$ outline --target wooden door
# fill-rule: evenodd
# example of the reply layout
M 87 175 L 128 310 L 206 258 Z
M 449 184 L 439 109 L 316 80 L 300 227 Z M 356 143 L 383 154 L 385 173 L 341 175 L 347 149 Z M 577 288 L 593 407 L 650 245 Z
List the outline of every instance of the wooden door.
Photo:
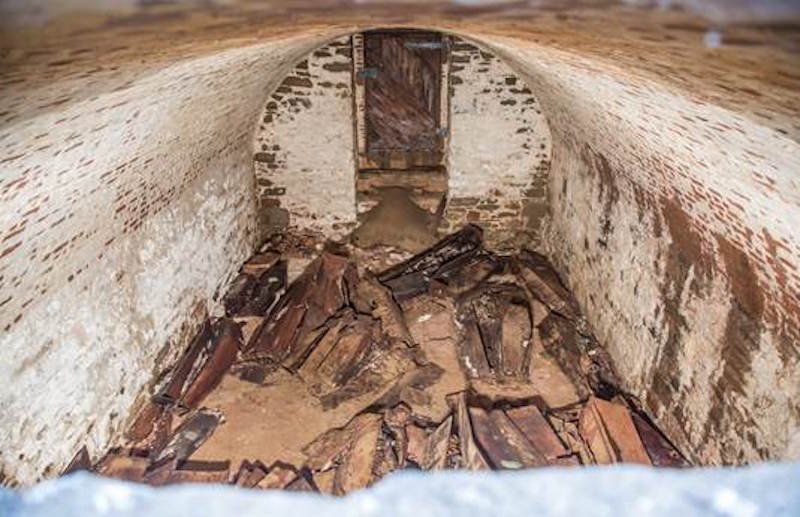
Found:
M 362 49 L 354 45 L 355 53 L 362 52 L 363 59 L 356 59 L 356 94 L 363 105 L 359 108 L 360 138 L 359 147 L 360 169 L 405 169 L 442 166 L 447 128 L 447 83 L 446 79 L 447 61 L 446 42 L 441 34 L 418 31 L 374 31 L 363 34 Z

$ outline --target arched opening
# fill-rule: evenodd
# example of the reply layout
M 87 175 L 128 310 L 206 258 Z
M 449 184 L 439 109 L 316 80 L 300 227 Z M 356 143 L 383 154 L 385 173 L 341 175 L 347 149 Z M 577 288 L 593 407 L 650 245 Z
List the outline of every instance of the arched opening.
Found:
M 468 223 L 481 224 L 491 245 L 514 249 L 523 241 L 539 246 L 548 212 L 547 189 L 551 141 L 548 125 L 534 94 L 505 62 L 487 51 L 454 35 L 410 29 L 372 30 L 337 39 L 311 52 L 297 64 L 267 101 L 256 132 L 254 154 L 258 203 L 264 234 L 283 228 L 340 239 L 366 220 L 370 223 L 355 235 L 364 244 L 399 244 L 407 251 L 420 251 L 419 243 L 451 232 Z M 376 208 L 385 196 L 389 206 Z M 409 222 L 405 225 L 396 225 L 398 218 Z M 355 188 L 349 183 L 354 173 Z

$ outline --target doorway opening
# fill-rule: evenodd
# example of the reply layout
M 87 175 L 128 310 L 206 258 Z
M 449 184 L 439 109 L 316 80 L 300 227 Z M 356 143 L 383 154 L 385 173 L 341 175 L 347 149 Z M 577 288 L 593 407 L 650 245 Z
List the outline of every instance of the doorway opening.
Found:
M 445 158 L 449 133 L 449 102 L 450 44 L 449 37 L 439 33 L 408 29 L 367 31 L 353 36 L 353 74 L 357 152 L 357 196 L 359 220 L 363 221 L 369 212 L 383 201 L 394 203 L 412 203 L 432 215 L 431 225 L 437 226 L 446 203 L 447 181 Z

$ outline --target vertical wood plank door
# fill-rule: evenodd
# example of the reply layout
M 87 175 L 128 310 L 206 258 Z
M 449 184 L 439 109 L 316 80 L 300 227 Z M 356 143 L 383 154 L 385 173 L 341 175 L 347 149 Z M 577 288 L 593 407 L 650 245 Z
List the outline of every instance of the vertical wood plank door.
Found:
M 443 82 L 443 69 L 447 62 L 446 41 L 440 34 L 417 31 L 374 31 L 363 34 L 363 68 L 357 71 L 356 81 L 363 84 L 365 149 L 361 149 L 361 168 L 382 169 L 405 169 L 441 166 L 444 154 L 446 123 L 442 116 L 447 99 L 442 100 Z

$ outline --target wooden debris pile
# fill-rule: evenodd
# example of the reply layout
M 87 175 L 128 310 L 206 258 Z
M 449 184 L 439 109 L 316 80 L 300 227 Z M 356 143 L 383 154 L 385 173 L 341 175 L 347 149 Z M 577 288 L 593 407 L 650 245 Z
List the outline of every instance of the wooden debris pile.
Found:
M 223 300 L 225 316 L 205 323 L 175 367 L 159 381 L 155 394 L 139 412 L 127 434 L 127 444 L 113 450 L 91 468 L 104 475 L 157 485 L 189 481 L 229 483 L 248 488 L 309 490 L 341 495 L 369 485 L 387 474 L 400 469 L 513 469 L 629 462 L 660 466 L 685 466 L 686 462 L 639 409 L 634 399 L 621 392 L 609 358 L 591 334 L 577 304 L 545 257 L 527 250 L 513 256 L 498 256 L 483 247 L 481 229 L 471 224 L 423 252 L 380 273 L 359 273 L 353 258 L 341 248 L 325 250 L 288 286 L 287 264 L 278 251 L 258 254 L 245 264 Z M 261 387 L 275 381 L 276 372 L 286 372 L 320 403 L 322 419 L 329 412 L 350 408 L 343 425 L 328 429 L 290 455 L 305 457 L 305 462 L 265 464 L 253 457 L 232 468 L 229 460 L 203 461 L 191 458 L 214 433 L 225 433 L 225 414 L 201 404 L 227 374 Z M 559 381 L 575 397 L 568 404 L 555 405 L 547 395 Z M 534 372 L 547 360 L 556 365 L 557 375 L 541 376 Z M 83 449 L 70 469 L 89 468 L 89 454 Z M 448 352 L 455 358 L 453 364 L 445 364 Z M 440 391 L 445 376 L 449 392 Z

